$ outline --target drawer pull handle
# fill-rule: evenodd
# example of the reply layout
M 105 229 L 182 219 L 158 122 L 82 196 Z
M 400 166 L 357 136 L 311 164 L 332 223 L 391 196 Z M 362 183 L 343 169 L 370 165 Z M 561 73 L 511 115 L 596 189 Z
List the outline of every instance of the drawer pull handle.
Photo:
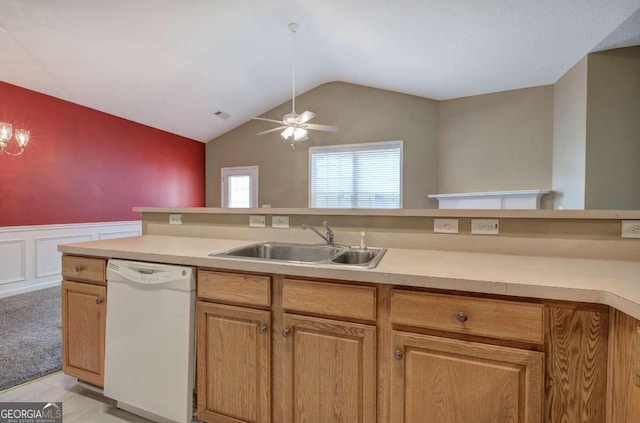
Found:
M 84 266 L 82 265 L 76 265 L 75 267 L 75 271 L 79 273 L 83 270 L 84 270 Z
M 396 350 L 394 353 L 394 358 L 397 360 L 402 360 L 403 358 L 403 354 L 400 350 Z
M 264 325 L 259 328 L 259 332 L 262 336 L 263 335 L 267 332 L 267 327 L 268 326 Z
M 102 298 L 97 298 L 96 300 L 96 304 L 100 304 L 104 302 L 104 299 Z
M 282 331 L 282 335 L 283 337 L 287 337 L 289 336 L 291 332 L 290 329 L 287 328 Z
M 463 312 L 459 312 L 457 315 L 457 320 L 462 323 L 466 322 L 468 320 L 468 316 L 467 314 Z

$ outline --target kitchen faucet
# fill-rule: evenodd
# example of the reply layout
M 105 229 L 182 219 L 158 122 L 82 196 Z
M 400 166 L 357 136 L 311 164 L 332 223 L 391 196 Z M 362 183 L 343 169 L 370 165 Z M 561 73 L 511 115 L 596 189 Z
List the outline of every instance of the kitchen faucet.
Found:
M 329 224 L 325 221 L 324 220 L 323 225 L 326 231 L 326 236 L 321 233 L 313 226 L 306 224 L 302 224 L 302 228 L 305 229 L 309 229 L 316 233 L 319 236 L 326 241 L 327 245 L 333 246 L 334 244 L 334 233 L 328 225 Z

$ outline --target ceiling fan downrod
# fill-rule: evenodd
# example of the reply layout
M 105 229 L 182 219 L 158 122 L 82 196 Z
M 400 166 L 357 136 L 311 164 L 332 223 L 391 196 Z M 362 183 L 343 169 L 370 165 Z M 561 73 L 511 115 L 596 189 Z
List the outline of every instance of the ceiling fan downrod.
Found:
M 296 78 L 295 70 L 295 66 L 296 62 L 295 58 L 296 50 L 295 39 L 295 35 L 299 27 L 299 24 L 291 22 L 288 26 L 292 34 L 292 115 L 296 116 L 295 107 L 296 96 L 295 89 L 295 76 Z

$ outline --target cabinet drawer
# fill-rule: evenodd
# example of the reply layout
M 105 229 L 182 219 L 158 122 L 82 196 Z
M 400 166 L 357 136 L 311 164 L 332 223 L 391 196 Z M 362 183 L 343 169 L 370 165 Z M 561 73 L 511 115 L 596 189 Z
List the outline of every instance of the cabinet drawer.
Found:
M 542 344 L 544 340 L 544 305 L 498 300 L 416 292 L 400 290 L 394 290 L 392 294 L 391 307 L 391 315 L 392 323 L 417 327 L 496 338 L 537 343 Z
M 62 258 L 62 274 L 64 279 L 76 280 L 104 284 L 106 283 L 106 260 L 98 258 L 91 258 L 85 257 L 64 255 Z
M 241 274 L 210 271 L 198 271 L 198 297 L 202 299 L 217 301 L 227 301 L 252 305 L 267 306 L 271 305 L 271 279 L 267 276 Z
M 357 319 L 370 320 L 376 320 L 376 287 L 362 286 L 289 279 L 283 279 L 283 305 L 286 310 L 306 312 Z

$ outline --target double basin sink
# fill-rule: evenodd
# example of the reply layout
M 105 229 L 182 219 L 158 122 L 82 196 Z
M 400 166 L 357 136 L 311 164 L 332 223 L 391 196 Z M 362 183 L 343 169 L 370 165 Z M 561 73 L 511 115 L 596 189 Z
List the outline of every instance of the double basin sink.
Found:
M 366 268 L 375 268 L 387 249 L 367 248 L 363 249 L 337 245 L 316 245 L 274 242 L 263 242 L 255 244 L 241 247 L 219 253 L 209 254 L 214 257 L 252 259 L 269 262 L 273 261 L 284 262 L 328 265 L 351 266 Z

